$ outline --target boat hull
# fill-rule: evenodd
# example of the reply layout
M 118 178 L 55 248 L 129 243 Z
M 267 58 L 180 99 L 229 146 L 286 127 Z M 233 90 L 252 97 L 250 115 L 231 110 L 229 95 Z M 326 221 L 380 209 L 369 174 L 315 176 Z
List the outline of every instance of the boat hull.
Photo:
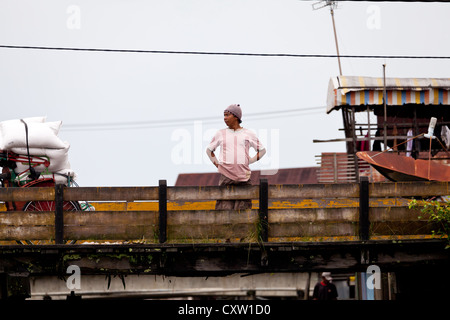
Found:
M 436 161 L 432 161 L 420 159 L 414 159 L 410 157 L 402 156 L 389 152 L 360 151 L 356 155 L 361 159 L 367 162 L 388 179 L 395 182 L 408 181 L 437 181 L 450 182 L 450 166 L 443 164 L 436 163 Z

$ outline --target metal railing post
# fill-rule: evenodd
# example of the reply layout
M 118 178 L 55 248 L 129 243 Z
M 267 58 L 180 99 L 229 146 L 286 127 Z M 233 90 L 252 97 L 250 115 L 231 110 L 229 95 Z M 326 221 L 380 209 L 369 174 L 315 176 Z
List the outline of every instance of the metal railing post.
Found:
M 266 179 L 260 179 L 259 194 L 259 223 L 260 227 L 259 234 L 259 239 L 264 242 L 268 242 L 268 180 Z
M 64 185 L 62 184 L 56 184 L 55 187 L 55 244 L 63 244 L 64 242 L 64 218 L 63 213 L 64 189 Z
M 369 181 L 367 176 L 361 176 L 360 179 L 360 188 L 359 211 L 359 237 L 361 241 L 369 240 L 369 229 L 370 225 L 369 216 Z
M 165 180 L 159 180 L 159 243 L 163 243 L 167 241 L 167 181 Z

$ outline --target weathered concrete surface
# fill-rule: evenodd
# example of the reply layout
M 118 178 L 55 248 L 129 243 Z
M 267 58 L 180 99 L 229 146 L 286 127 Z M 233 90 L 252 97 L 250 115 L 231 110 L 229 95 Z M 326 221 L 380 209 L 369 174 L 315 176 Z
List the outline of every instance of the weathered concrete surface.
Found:
M 280 297 L 303 298 L 306 289 L 312 290 L 311 285 L 307 285 L 311 275 L 307 273 L 266 273 L 257 275 L 236 274 L 220 277 L 187 277 L 144 275 L 128 275 L 124 277 L 114 276 L 80 275 L 79 289 L 69 289 L 66 281 L 70 282 L 69 287 L 72 283 L 68 273 L 64 279 L 53 276 L 30 277 L 31 300 L 40 300 L 47 296 L 53 299 L 64 299 L 73 291 L 84 299 L 117 298 L 123 297 L 132 298 L 151 298 L 205 296 L 239 296 L 244 298 L 250 295 Z M 313 274 L 311 278 L 314 283 L 318 274 Z

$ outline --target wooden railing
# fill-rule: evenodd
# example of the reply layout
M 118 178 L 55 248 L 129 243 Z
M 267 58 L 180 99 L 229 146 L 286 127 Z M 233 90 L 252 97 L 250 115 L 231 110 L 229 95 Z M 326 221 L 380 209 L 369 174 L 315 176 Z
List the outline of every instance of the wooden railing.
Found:
M 405 239 L 431 237 L 434 226 L 417 210 L 409 210 L 408 203 L 414 197 L 430 197 L 450 194 L 448 183 L 434 182 L 392 183 L 370 183 L 362 176 L 360 183 L 295 185 L 268 185 L 264 178 L 259 185 L 235 187 L 170 187 L 163 179 L 156 187 L 90 187 L 68 188 L 59 185 L 54 188 L 0 188 L 0 201 L 53 201 L 57 205 L 54 212 L 0 211 L 0 243 L 19 240 L 40 240 L 60 244 L 67 240 L 76 240 L 80 243 L 107 241 L 122 241 L 149 243 L 182 243 L 318 241 L 366 240 L 373 239 Z M 214 202 L 220 199 L 252 199 L 253 209 L 239 211 L 229 210 L 214 210 Z M 96 211 L 63 211 L 63 201 L 88 201 L 95 206 Z

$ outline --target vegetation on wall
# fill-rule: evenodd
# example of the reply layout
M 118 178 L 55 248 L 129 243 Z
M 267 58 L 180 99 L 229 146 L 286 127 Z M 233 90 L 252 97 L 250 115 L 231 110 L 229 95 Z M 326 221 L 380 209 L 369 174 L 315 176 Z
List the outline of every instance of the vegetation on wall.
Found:
M 433 235 L 440 236 L 447 239 L 446 249 L 450 249 L 450 236 L 449 238 L 450 230 L 450 203 L 435 200 L 431 201 L 424 201 L 412 200 L 409 205 L 409 209 L 420 209 L 421 215 L 419 219 L 423 218 L 422 214 L 423 215 L 428 217 L 429 221 L 437 226 L 437 230 L 433 230 Z

